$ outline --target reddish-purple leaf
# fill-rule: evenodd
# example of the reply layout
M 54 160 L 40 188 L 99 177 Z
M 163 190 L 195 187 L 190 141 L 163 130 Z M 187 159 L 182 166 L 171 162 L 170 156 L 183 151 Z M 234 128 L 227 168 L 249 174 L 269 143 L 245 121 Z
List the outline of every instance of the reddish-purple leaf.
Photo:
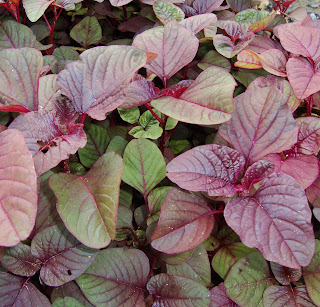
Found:
M 275 166 L 275 172 L 281 172 L 289 175 L 295 179 L 304 189 L 308 188 L 317 178 L 319 174 L 320 169 L 319 168 L 320 166 L 319 161 L 316 157 L 312 156 L 298 155 L 300 156 L 290 156 L 284 160 L 281 159 L 280 155 L 272 154 L 265 157 L 265 159 L 270 160 Z
M 122 91 L 124 87 L 133 76 L 136 71 L 146 64 L 148 56 L 144 51 L 128 46 L 108 46 L 106 47 L 97 47 L 84 51 L 80 56 L 80 60 L 71 63 L 67 65 L 66 69 L 59 73 L 57 81 L 57 85 L 61 88 L 62 94 L 66 95 L 73 103 L 78 113 L 85 113 L 97 120 L 102 120 L 106 118 L 106 113 L 112 111 L 118 107 L 123 103 L 125 97 Z
M 215 23 L 217 22 L 217 18 L 215 14 L 209 13 L 211 14 L 203 14 L 190 17 L 183 20 L 179 22 L 180 25 L 187 29 L 195 34 L 211 24 L 211 23 Z
M 116 7 L 125 5 L 131 2 L 133 0 L 110 0 L 111 5 Z
M 263 52 L 259 55 L 263 68 L 270 73 L 275 75 L 277 76 L 286 77 L 286 66 L 287 60 L 284 54 L 281 50 L 275 49 L 270 49 L 268 50 Z
M 320 208 L 320 175 L 306 190 L 306 194 L 308 199 L 313 206 L 319 208 Z
M 304 99 L 315 93 L 320 90 L 320 69 L 313 66 L 307 59 L 301 58 L 290 58 L 288 61 L 286 66 L 288 78 L 292 86 L 297 97 L 301 99 Z
M 294 269 L 283 266 L 277 263 L 271 262 L 270 265 L 272 271 L 277 281 L 283 285 L 290 285 L 291 282 L 295 282 L 299 280 L 301 278 L 302 272 L 301 274 L 301 269 Z
M 245 174 L 241 181 L 243 187 L 248 191 L 249 191 L 252 185 L 262 180 L 272 174 L 275 168 L 273 164 L 269 161 L 265 160 L 260 160 L 250 165 L 252 166 L 249 166 L 245 173 Z
M 237 192 L 236 185 L 240 173 L 245 163 L 245 159 L 235 150 L 224 146 L 212 144 L 213 145 L 205 145 L 196 147 L 180 155 L 167 164 L 167 177 L 182 188 L 192 191 L 205 191 L 211 196 L 224 196 L 231 197 Z
M 320 56 L 320 29 L 312 28 L 296 24 L 286 24 L 278 27 L 278 35 L 280 39 L 282 46 L 288 51 L 295 54 L 301 55 L 305 57 L 312 58 L 316 63 Z
M 0 297 L 2 306 L 8 306 L 39 307 L 50 307 L 51 305 L 47 297 L 43 294 L 27 279 L 20 277 L 15 276 L 8 273 L 0 272 Z
M 210 234 L 213 228 L 214 222 L 214 217 L 210 214 L 212 210 L 208 205 L 205 199 L 180 190 L 181 189 L 173 188 L 168 192 L 164 201 L 161 207 L 161 211 L 159 221 L 157 226 L 151 237 L 152 243 L 152 247 L 160 251 L 170 254 L 180 253 L 192 249 L 204 241 Z
M 138 15 L 130 18 L 123 22 L 118 26 L 118 30 L 122 32 L 131 32 L 135 33 L 140 32 L 153 26 L 155 24 L 151 20 L 144 17 L 140 15 Z
M 234 66 L 237 67 L 249 69 L 257 69 L 262 68 L 260 60 L 259 55 L 252 51 L 248 49 L 243 49 L 237 56 L 237 62 L 234 63 Z
M 197 14 L 201 14 L 210 13 L 215 10 L 218 9 L 223 2 L 223 0 L 195 0 L 193 3 L 193 7 L 197 12 Z
M 25 142 L 23 135 L 17 130 L 8 129 L 0 133 L 0 179 L 1 183 L 0 208 L 0 246 L 13 246 L 28 238 L 34 226 L 37 210 L 37 188 L 36 175 L 31 154 L 27 148 Z
M 251 0 L 226 0 L 227 4 L 235 11 L 237 12 L 245 10 L 249 8 L 251 8 Z
M 154 300 L 153 307 L 168 306 L 208 306 L 210 294 L 209 290 L 199 283 L 188 278 L 180 276 L 174 276 L 162 273 L 151 277 L 147 285 L 147 288 L 150 294 L 154 296 Z
M 145 67 L 160 77 L 163 81 L 168 79 L 171 77 L 182 68 L 193 60 L 198 50 L 199 42 L 195 35 L 175 21 L 170 21 L 163 27 L 156 27 L 146 31 L 136 36 L 133 42 L 133 46 L 158 55 L 153 61 L 145 65 Z
M 247 49 L 249 49 L 259 54 L 263 52 L 271 49 L 275 49 L 276 47 L 272 39 L 268 36 L 257 35 L 249 44 L 247 47 Z
M 223 283 L 220 283 L 219 285 L 215 287 L 210 290 L 210 302 L 209 307 L 238 307 L 238 305 L 234 302 L 227 296 L 225 287 Z
M 275 285 L 268 287 L 265 291 L 263 295 L 263 302 L 264 306 L 281 307 L 293 306 L 302 307 L 313 307 L 317 306 L 313 303 L 308 294 L 305 286 L 300 286 L 293 288 L 290 286 L 278 286 Z
M 219 133 L 240 152 L 247 159 L 250 164 L 261 159 L 268 154 L 290 149 L 292 145 L 296 143 L 297 139 L 298 128 L 285 99 L 279 91 L 274 87 L 271 87 L 248 91 L 234 98 L 235 106 L 235 110 L 230 121 L 220 127 Z
M 272 175 L 264 180 L 262 185 L 253 196 L 247 197 L 239 197 L 232 200 L 228 203 L 225 209 L 225 218 L 229 226 L 239 235 L 242 242 L 249 247 L 255 247 L 260 250 L 266 260 L 273 261 L 289 267 L 298 269 L 309 264 L 312 258 L 315 246 L 314 235 L 311 220 L 312 215 L 303 189 L 293 178 L 285 174 L 279 173 Z
M 75 238 L 68 231 L 63 225 L 54 225 L 54 226 L 47 228 L 40 232 L 33 238 L 31 246 L 31 253 L 42 261 L 42 265 L 40 273 L 41 280 L 48 286 L 60 286 L 65 283 L 74 279 L 84 273 L 94 260 L 97 253 L 97 250 L 88 247 L 82 244 Z

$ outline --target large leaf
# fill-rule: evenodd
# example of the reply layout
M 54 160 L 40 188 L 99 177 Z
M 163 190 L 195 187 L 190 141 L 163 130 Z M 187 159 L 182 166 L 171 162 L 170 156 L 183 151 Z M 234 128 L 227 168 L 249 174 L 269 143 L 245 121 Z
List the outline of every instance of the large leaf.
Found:
M 275 49 L 271 49 L 265 51 L 259 55 L 261 63 L 264 69 L 270 73 L 273 74 L 277 76 L 286 77 L 286 66 L 287 60 L 284 54 L 281 50 Z
M 9 112 L 11 106 L 16 106 L 21 108 L 16 110 L 18 111 L 37 110 L 38 108 L 38 81 L 43 63 L 43 60 L 41 52 L 35 49 L 27 48 L 23 48 L 19 49 L 7 49 L 0 51 L 0 81 L 1 85 L 0 94 L 0 110 L 7 110 L 4 108 L 7 108 Z
M 197 12 L 197 14 L 201 14 L 210 13 L 213 11 L 218 9 L 223 2 L 223 0 L 195 0 L 193 3 L 193 7 Z
M 172 97 L 170 96 L 158 98 L 152 101 L 151 105 L 161 112 L 177 120 L 189 123 L 206 125 L 219 124 L 229 120 L 233 111 L 233 94 L 236 83 L 232 76 L 222 68 L 216 67 L 211 67 L 203 71 L 189 87 L 177 98 Z
M 37 210 L 37 186 L 35 170 L 31 154 L 25 145 L 25 141 L 22 135 L 19 131 L 9 129 L 0 133 L 0 149 L 1 153 L 0 160 L 0 178 L 1 182 L 0 211 L 0 246 L 13 246 L 28 238 L 34 226 Z
M 155 296 L 154 306 L 192 306 L 197 307 L 208 306 L 210 293 L 209 290 L 199 283 L 188 278 L 180 276 L 174 276 L 166 274 L 159 274 L 150 278 L 150 279 L 147 285 L 147 288 L 151 295 Z
M 263 307 L 262 301 L 263 293 L 267 287 L 272 285 L 272 279 L 267 262 L 258 251 L 254 251 L 239 260 L 234 264 L 226 278 L 224 284 L 226 288 L 226 293 L 230 298 L 241 306 L 252 307 Z
M 181 25 L 195 34 L 197 33 L 208 26 L 212 24 L 216 24 L 217 22 L 217 18 L 215 14 L 209 13 L 211 14 L 202 14 L 194 16 L 192 16 L 181 21 L 180 20 L 180 25 Z
M 192 191 L 205 191 L 211 196 L 225 196 L 230 197 L 236 193 L 237 189 L 236 184 L 240 173 L 245 163 L 244 158 L 235 150 L 224 146 L 212 144 L 213 145 L 205 145 L 196 147 L 180 155 L 167 164 L 167 177 L 182 188 Z
M 288 61 L 286 66 L 288 78 L 291 84 L 296 95 L 300 99 L 304 99 L 315 93 L 320 90 L 320 67 L 314 67 L 307 59 L 301 58 L 290 58 Z
M 133 46 L 157 54 L 157 58 L 150 63 L 145 65 L 146 68 L 150 70 L 158 76 L 165 82 L 183 67 L 191 62 L 195 56 L 197 52 L 199 44 L 198 40 L 195 35 L 175 21 L 170 21 L 163 27 L 156 27 L 146 31 L 136 36 L 133 42 Z
M 15 276 L 8 273 L 0 272 L 0 290 L 1 306 L 14 306 L 35 307 L 33 306 L 42 307 L 50 307 L 51 305 L 47 297 L 43 294 L 27 279 Z
M 38 42 L 35 36 L 30 28 L 13 20 L 7 20 L 1 23 L 0 30 L 0 50 L 4 49 L 15 48 L 20 48 L 27 47 L 34 48 L 40 50 L 44 50 L 49 48 L 51 46 L 45 46 Z
M 148 140 L 144 139 L 138 139 L 136 140 L 132 140 L 126 147 L 124 154 L 124 162 L 125 166 L 122 180 L 128 184 L 136 189 L 146 197 L 154 187 L 164 178 L 166 173 L 165 166 L 165 162 L 163 156 L 158 148 L 155 144 Z
M 66 69 L 59 73 L 57 84 L 61 88 L 62 94 L 66 95 L 73 103 L 78 113 L 85 113 L 98 120 L 102 120 L 106 118 L 106 113 L 115 109 L 123 103 L 125 97 L 122 91 L 126 83 L 134 74 L 139 69 L 147 63 L 147 55 L 144 51 L 128 46 L 108 46 L 106 47 L 98 47 L 87 50 L 80 55 L 80 60 L 68 64 Z
M 273 261 L 291 268 L 298 268 L 308 265 L 311 261 L 314 250 L 314 236 L 311 221 L 311 213 L 304 190 L 292 177 L 282 173 L 272 175 L 264 180 L 262 185 L 253 196 L 235 198 L 228 203 L 225 209 L 224 215 L 227 223 L 240 237 L 242 242 L 249 247 L 255 247 L 261 251 L 266 260 Z
M 214 217 L 209 213 L 213 210 L 208 205 L 204 198 L 188 193 L 176 188 L 172 188 L 168 192 L 161 208 L 160 218 L 157 226 L 151 237 L 152 243 L 152 247 L 160 251 L 170 254 L 180 253 L 192 249 L 204 241 L 211 233 L 214 223 Z
M 33 255 L 42 261 L 42 265 L 40 273 L 41 280 L 48 286 L 59 286 L 74 279 L 79 276 L 91 265 L 95 258 L 97 251 L 87 247 L 74 238 L 63 225 L 54 225 L 54 226 L 47 228 L 40 232 L 33 238 L 31 246 L 31 251 Z
M 108 306 L 112 307 L 129 306 L 144 306 L 144 293 L 149 271 L 149 261 L 147 257 L 142 251 L 136 249 L 114 248 L 100 251 L 93 264 L 86 272 L 76 279 L 76 281 L 87 298 L 96 306 Z
M 57 209 L 64 223 L 70 232 L 80 241 L 89 247 L 98 248 L 102 248 L 108 246 L 111 240 L 115 238 L 116 230 L 116 222 L 120 185 L 123 168 L 122 157 L 112 152 L 107 153 L 100 157 L 85 176 L 79 176 L 71 174 L 55 174 L 50 177 L 49 184 L 57 198 Z
M 284 98 L 278 90 L 274 87 L 271 87 L 248 91 L 235 97 L 235 110 L 230 121 L 223 125 L 218 132 L 229 142 L 248 160 L 250 164 L 262 158 L 268 154 L 290 149 L 292 145 L 296 143 L 298 130 L 296 123 Z

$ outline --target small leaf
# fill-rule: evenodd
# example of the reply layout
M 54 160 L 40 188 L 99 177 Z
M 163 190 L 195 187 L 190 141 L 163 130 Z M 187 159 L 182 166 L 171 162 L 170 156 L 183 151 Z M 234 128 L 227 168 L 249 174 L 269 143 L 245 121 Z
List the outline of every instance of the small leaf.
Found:
M 62 46 L 54 49 L 53 54 L 58 62 L 51 70 L 54 73 L 58 73 L 62 70 L 65 69 L 66 65 L 70 63 L 79 59 L 79 56 L 78 52 L 71 47 L 67 46 Z
M 255 247 L 261 251 L 266 260 L 272 261 L 291 268 L 298 269 L 309 264 L 312 258 L 314 251 L 314 236 L 311 221 L 312 214 L 307 201 L 304 190 L 292 177 L 282 173 L 272 175 L 265 179 L 262 185 L 253 196 L 235 198 L 228 203 L 225 209 L 224 213 L 227 224 L 240 236 L 242 242 L 249 247 Z M 271 242 L 269 237 L 273 237 Z
M 50 177 L 49 184 L 57 198 L 57 209 L 68 230 L 80 241 L 87 246 L 94 248 L 102 248 L 108 246 L 111 240 L 115 238 L 117 210 L 121 178 L 123 170 L 123 163 L 121 157 L 114 153 L 107 153 L 100 157 L 85 176 L 79 176 L 71 174 L 55 174 Z
M 235 303 L 227 296 L 225 287 L 223 283 L 220 283 L 219 285 L 215 287 L 210 290 L 210 303 L 209 307 L 240 307 Z
M 37 234 L 33 239 L 31 245 L 31 253 L 42 261 L 42 265 L 40 275 L 41 280 L 48 286 L 59 286 L 74 279 L 82 274 L 92 263 L 98 251 L 85 246 L 72 236 L 64 226 L 60 225 L 56 225 L 45 229 Z
M 118 108 L 118 111 L 121 118 L 125 121 L 131 124 L 132 124 L 136 123 L 139 119 L 140 115 L 140 111 L 138 107 L 132 107 L 134 108 L 126 109 Z
M 144 296 L 149 270 L 149 261 L 147 257 L 142 251 L 136 249 L 111 248 L 100 251 L 91 267 L 83 274 L 75 280 L 87 298 L 96 306 L 144 306 Z
M 255 251 L 237 261 L 232 267 L 224 282 L 227 295 L 234 301 L 241 306 L 263 306 L 262 301 L 264 291 L 267 287 L 272 285 L 272 278 L 269 270 L 267 261 L 262 256 L 259 252 Z
M 180 20 L 180 25 L 189 30 L 195 34 L 196 34 L 206 27 L 215 25 L 217 22 L 217 18 L 215 14 L 210 13 L 208 14 L 202 14 L 186 18 L 181 21 Z
M 160 251 L 170 254 L 180 253 L 192 249 L 201 243 L 209 236 L 214 224 L 213 216 L 209 214 L 212 210 L 204 199 L 176 188 L 173 188 L 168 191 L 161 208 L 160 218 L 157 226 L 151 237 L 152 243 L 152 247 Z
M 300 279 L 302 274 L 301 269 L 292 269 L 278 264 L 273 262 L 271 262 L 270 265 L 272 271 L 277 281 L 283 285 L 290 285 L 291 282 L 295 282 L 299 280 Z
M 155 297 L 154 302 L 155 306 L 188 306 L 192 301 L 192 306 L 207 306 L 209 303 L 209 297 L 210 295 L 209 290 L 199 283 L 188 278 L 180 276 L 174 276 L 162 273 L 151 277 L 147 285 L 148 292 Z
M 188 140 L 170 140 L 169 142 L 169 146 L 171 150 L 172 150 L 174 154 L 178 154 L 182 151 L 187 147 L 191 145 L 190 144 Z
M 31 154 L 27 148 L 25 142 L 23 135 L 17 130 L 10 129 L 0 132 L 0 149 L 1 153 L 0 162 L 0 177 L 2 188 L 0 199 L 1 206 L 0 215 L 0 246 L 13 246 L 28 238 L 34 226 L 37 212 L 37 186 L 35 170 Z
M 88 16 L 84 18 L 77 24 L 71 29 L 70 35 L 72 39 L 73 39 L 85 48 L 86 48 L 91 45 L 97 43 L 102 37 L 102 31 L 99 23 L 96 17 L 94 16 Z
M 231 69 L 231 65 L 230 61 L 221 55 L 217 52 L 213 50 L 210 50 L 202 59 L 197 65 L 199 65 L 197 66 L 203 70 L 213 66 L 217 66 L 221 67 L 225 69 L 229 72 Z
M 120 136 L 115 136 L 110 142 L 107 148 L 106 152 L 114 152 L 120 155 L 121 156 L 123 156 L 125 149 L 128 143 L 128 141 L 122 137 Z
M 193 7 L 197 12 L 199 14 L 211 13 L 213 11 L 218 9 L 223 2 L 223 0 L 205 0 L 207 1 L 199 0 L 195 0 L 193 3 Z
M 275 10 L 274 12 L 273 12 L 267 16 L 257 21 L 250 26 L 248 30 L 253 31 L 251 32 L 255 33 L 259 32 L 265 29 L 273 20 L 276 17 L 277 13 Z
M 192 191 L 202 191 L 206 192 L 211 196 L 224 196 L 231 197 L 237 192 L 236 185 L 239 175 L 245 163 L 244 158 L 235 150 L 224 146 L 212 144 L 213 145 L 204 145 L 196 147 L 180 155 L 167 164 L 167 177 L 182 188 Z
M 99 126 L 90 123 L 85 125 L 85 129 L 87 137 L 87 143 L 85 147 L 79 148 L 78 152 L 81 163 L 86 167 L 89 168 L 105 153 L 110 140 L 106 130 Z
M 163 157 L 160 151 L 155 144 L 148 140 L 144 139 L 139 139 L 135 140 L 132 140 L 127 146 L 124 153 L 124 162 L 125 166 L 122 180 L 126 183 L 138 190 L 141 193 L 146 196 L 150 193 L 150 192 L 165 176 L 166 171 L 165 168 L 165 162 Z
M 178 7 L 170 3 L 160 0 L 158 0 L 154 2 L 153 7 L 154 12 L 158 19 L 164 24 L 165 24 L 172 20 L 178 21 L 182 21 L 185 17 L 185 15 L 182 10 Z
M 51 306 L 54 307 L 85 307 L 80 302 L 75 299 L 71 297 L 66 297 L 64 298 L 59 298 L 53 302 Z
M 234 65 L 237 67 L 249 69 L 258 69 L 262 67 L 259 55 L 252 51 L 248 49 L 243 49 L 237 56 L 237 61 Z
M 281 50 L 275 49 L 271 49 L 265 51 L 259 55 L 262 66 L 265 70 L 274 75 L 282 77 L 286 77 L 286 66 L 287 60 L 284 54 Z

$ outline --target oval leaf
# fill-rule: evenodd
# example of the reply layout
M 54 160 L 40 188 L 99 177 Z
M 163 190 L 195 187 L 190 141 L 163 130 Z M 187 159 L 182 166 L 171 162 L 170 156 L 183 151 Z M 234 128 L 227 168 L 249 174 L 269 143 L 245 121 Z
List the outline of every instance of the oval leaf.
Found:
M 252 51 L 248 49 L 243 49 L 237 56 L 237 61 L 234 65 L 237 67 L 249 69 L 258 69 L 262 67 L 259 55 Z
M 227 296 L 225 287 L 223 283 L 220 283 L 219 285 L 215 287 L 210 290 L 210 303 L 209 307 L 237 307 L 239 306 L 235 303 Z
M 301 269 L 292 269 L 278 264 L 273 262 L 271 262 L 270 265 L 272 271 L 277 281 L 283 285 L 290 285 L 291 282 L 295 282 L 299 280 L 300 279 L 302 274 Z
M 178 7 L 170 3 L 161 0 L 157 0 L 159 1 L 154 2 L 153 7 L 154 12 L 159 20 L 164 24 L 165 24 L 172 20 L 178 21 L 182 21 L 184 19 L 185 15 L 182 10 Z
M 274 75 L 282 77 L 286 77 L 286 66 L 287 60 L 284 54 L 281 50 L 275 49 L 271 49 L 266 51 L 265 51 L 259 55 L 262 66 L 265 70 Z

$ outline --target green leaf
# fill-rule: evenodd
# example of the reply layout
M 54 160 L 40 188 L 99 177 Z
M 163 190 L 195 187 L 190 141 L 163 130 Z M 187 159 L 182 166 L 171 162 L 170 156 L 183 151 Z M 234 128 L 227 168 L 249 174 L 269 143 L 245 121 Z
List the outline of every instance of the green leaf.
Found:
M 135 139 L 130 142 L 127 146 L 124 153 L 124 161 L 125 165 L 123 177 L 123 181 L 136 189 L 146 197 L 154 187 L 165 177 L 166 173 L 166 167 L 164 159 L 162 154 L 156 145 L 150 141 L 145 139 Z
M 170 140 L 169 142 L 169 146 L 175 155 L 179 153 L 183 150 L 188 146 L 190 145 L 188 140 Z
M 154 12 L 159 20 L 164 24 L 172 20 L 181 21 L 185 18 L 185 15 L 183 11 L 178 7 L 173 4 L 163 1 L 159 0 L 155 2 L 154 1 L 153 8 Z
M 174 119 L 175 118 L 168 117 L 165 127 L 165 130 L 171 130 L 178 124 L 178 120 Z M 162 114 L 161 118 L 162 118 L 165 116 Z M 161 114 L 160 111 L 159 113 Z
M 268 16 L 270 12 L 266 11 L 253 9 L 248 9 L 237 13 L 235 18 L 238 23 L 242 26 L 243 30 L 246 29 L 248 29 L 251 25 L 260 20 Z
M 126 137 L 127 132 L 127 128 L 123 126 L 112 126 L 107 128 L 107 133 L 110 139 L 112 140 L 114 137 L 119 136 L 120 136 L 125 139 Z
M 157 139 L 162 135 L 163 131 L 163 130 L 161 127 L 157 126 L 150 126 L 146 128 L 144 128 L 141 126 L 136 126 L 129 131 L 129 134 L 136 138 L 142 138 Z
M 88 268 L 86 272 L 76 279 L 78 284 L 85 295 L 95 306 L 144 306 L 144 296 L 149 270 L 149 260 L 145 254 L 141 251 L 136 249 L 114 248 L 111 248 L 100 251 L 93 264 Z
M 227 70 L 228 71 L 230 71 L 231 67 L 231 64 L 229 60 L 217 52 L 213 50 L 210 50 L 197 65 L 200 69 L 204 70 L 210 67 L 214 66 L 218 66 L 223 68 Z
M 135 108 L 127 109 L 118 108 L 118 111 L 121 118 L 125 121 L 131 124 L 132 124 L 136 123 L 139 119 L 140 115 L 140 111 L 138 107 L 133 107 Z
M 102 37 L 102 32 L 101 27 L 96 17 L 92 16 L 87 16 L 78 23 L 78 24 L 73 27 L 70 33 L 71 38 L 73 39 L 86 49 L 88 46 L 98 42 Z
M 271 286 L 273 279 L 270 273 L 267 261 L 263 257 L 258 251 L 254 251 L 237 261 L 232 267 L 225 280 L 224 284 L 226 288 L 227 295 L 240 306 L 253 307 L 263 307 L 262 298 L 263 300 L 263 293 L 267 287 Z
M 254 250 L 255 249 L 249 248 L 242 243 L 240 242 L 235 242 L 237 243 L 233 243 L 226 245 L 222 246 L 214 256 L 212 260 L 212 267 L 220 276 L 220 277 L 224 279 L 228 273 L 230 269 L 238 260 Z
M 52 175 L 49 180 L 49 185 L 54 192 L 57 198 L 57 209 L 64 223 L 68 229 L 79 241 L 88 246 L 94 248 L 103 248 L 109 245 L 110 241 L 115 238 L 116 230 L 116 223 L 120 186 L 123 169 L 123 162 L 121 157 L 114 153 L 106 153 L 96 162 L 85 176 L 79 176 L 71 174 L 65 174 L 61 173 Z
M 303 267 L 303 275 L 308 293 L 310 297 L 315 304 L 320 305 L 320 241 L 316 239 L 316 244 L 314 257 L 313 257 L 311 262 L 307 267 Z
M 55 66 L 51 69 L 53 73 L 58 73 L 65 68 L 67 64 L 72 62 L 78 60 L 79 56 L 78 52 L 71 47 L 67 46 L 62 46 L 58 48 L 57 48 L 53 51 L 53 55 L 54 55 L 58 62 Z
M 86 124 L 85 129 L 87 137 L 87 143 L 85 147 L 78 150 L 79 155 L 81 163 L 85 166 L 89 168 L 93 165 L 98 158 L 104 154 L 110 141 L 106 130 L 99 126 L 92 124 Z
M 59 298 L 54 301 L 51 306 L 54 307 L 83 307 L 84 305 L 82 304 L 77 300 L 71 297 L 66 297 L 62 298 Z
M 129 142 L 122 137 L 120 136 L 115 136 L 110 142 L 107 148 L 106 152 L 114 152 L 120 155 L 121 156 L 123 156 L 124 151 L 128 143 Z
M 184 262 L 180 264 L 174 265 L 166 264 L 167 272 L 168 274 L 173 275 L 183 276 L 189 278 L 198 282 L 208 288 L 211 284 L 211 275 L 210 264 L 206 249 L 204 247 L 201 243 L 200 245 L 196 247 L 193 251 L 191 256 Z
M 120 190 L 119 205 L 123 206 L 127 208 L 130 208 L 132 204 L 133 195 L 133 191 L 131 187 L 127 185 L 124 184 L 121 188 Z
M 161 253 L 159 257 L 159 259 L 160 261 L 170 265 L 177 265 L 182 263 L 188 260 L 191 256 L 194 250 L 195 249 L 191 249 L 191 250 L 185 252 L 174 254 L 169 254 Z

